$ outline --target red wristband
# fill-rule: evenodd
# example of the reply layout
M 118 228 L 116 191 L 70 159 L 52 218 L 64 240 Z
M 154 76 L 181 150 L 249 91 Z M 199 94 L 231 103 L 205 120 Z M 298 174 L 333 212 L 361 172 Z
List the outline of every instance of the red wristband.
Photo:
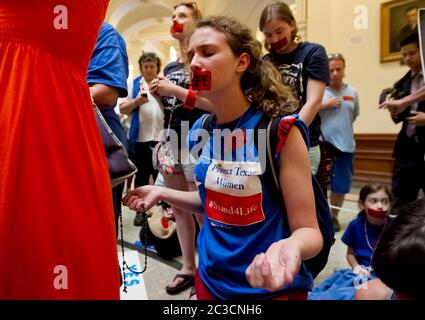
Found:
M 191 86 L 190 86 L 188 90 L 188 92 L 185 103 L 184 104 L 184 108 L 188 110 L 192 110 L 195 108 L 196 100 L 196 95 Z

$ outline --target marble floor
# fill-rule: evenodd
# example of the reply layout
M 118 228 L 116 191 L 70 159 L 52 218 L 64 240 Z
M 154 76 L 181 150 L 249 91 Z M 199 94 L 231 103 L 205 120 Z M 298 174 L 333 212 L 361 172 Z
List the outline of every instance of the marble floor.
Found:
M 146 273 L 142 274 L 146 290 L 147 299 L 152 300 L 183 300 L 189 297 L 190 288 L 176 295 L 170 295 L 166 293 L 165 287 L 173 278 L 178 271 L 181 265 L 181 256 L 170 260 L 164 260 L 152 253 L 148 253 Z M 331 250 L 328 263 L 326 267 L 318 276 L 315 280 L 316 284 L 327 277 L 336 269 L 349 267 L 345 256 L 347 248 L 340 239 L 348 223 L 356 216 L 357 212 L 356 194 L 354 193 L 347 196 L 343 206 L 346 211 L 341 211 L 339 220 L 343 229 L 336 234 L 336 240 Z M 136 241 L 139 241 L 139 235 L 140 227 L 133 226 L 133 220 L 135 213 L 123 207 L 123 222 L 124 244 L 124 250 L 137 250 L 141 267 L 143 270 L 145 259 L 143 249 L 135 245 Z M 121 242 L 119 239 L 118 244 L 119 255 L 121 256 Z

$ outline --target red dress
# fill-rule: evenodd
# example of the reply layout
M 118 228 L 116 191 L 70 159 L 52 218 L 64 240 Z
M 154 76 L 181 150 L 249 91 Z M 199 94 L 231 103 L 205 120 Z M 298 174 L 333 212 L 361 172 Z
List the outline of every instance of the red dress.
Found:
M 45 0 L 41 1 L 19 0 L 0 0 L 0 225 L 0 299 L 119 299 L 119 275 L 111 190 L 104 151 L 96 125 L 86 80 L 86 75 L 90 59 L 109 0 Z

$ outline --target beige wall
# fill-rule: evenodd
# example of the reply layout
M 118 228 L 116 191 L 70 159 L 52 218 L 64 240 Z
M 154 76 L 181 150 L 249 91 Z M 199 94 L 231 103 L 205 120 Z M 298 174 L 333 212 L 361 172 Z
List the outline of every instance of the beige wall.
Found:
M 356 87 L 359 93 L 361 113 L 355 124 L 355 133 L 397 133 L 400 127 L 392 123 L 387 111 L 377 109 L 378 98 L 382 89 L 390 86 L 408 70 L 406 66 L 401 66 L 399 62 L 380 63 L 380 4 L 390 0 L 282 0 L 288 3 L 295 3 L 303 9 L 307 1 L 307 23 L 303 22 L 304 14 L 296 14 L 302 28 L 306 28 L 307 40 L 323 44 L 328 52 L 339 52 L 345 55 L 347 60 L 346 81 Z M 219 0 L 197 0 L 202 4 L 206 15 L 219 13 L 237 16 L 254 30 L 256 30 L 260 13 L 266 4 L 275 1 L 273 0 Z M 359 5 L 363 5 L 367 9 L 368 17 L 368 28 L 364 30 L 356 30 L 354 26 L 355 13 L 354 8 Z M 140 52 L 141 45 L 136 40 L 135 44 L 126 37 L 129 54 L 132 63 L 136 62 Z M 114 10 L 114 3 L 143 6 L 155 1 L 117 0 L 112 0 L 110 10 Z M 168 30 L 169 18 L 161 20 L 166 30 L 166 38 L 169 39 Z M 147 31 L 144 29 L 139 31 L 140 39 L 147 41 Z M 139 74 L 135 63 L 134 74 Z M 168 58 L 168 46 L 164 53 Z M 122 19 L 129 20 L 133 16 Z M 134 23 L 139 20 L 134 17 Z M 144 49 L 149 51 L 150 47 Z
M 355 124 L 355 133 L 394 133 L 399 131 L 399 126 L 395 125 L 390 119 L 388 112 L 377 108 L 379 95 L 382 89 L 390 86 L 408 70 L 406 66 L 401 66 L 399 62 L 380 63 L 380 4 L 388 0 L 308 0 L 308 19 L 307 32 L 309 41 L 320 43 L 324 45 L 328 53 L 341 52 L 347 60 L 346 81 L 357 88 L 360 98 L 360 115 Z M 358 4 L 367 7 L 368 19 L 368 28 L 364 30 L 356 30 L 354 26 L 354 9 Z

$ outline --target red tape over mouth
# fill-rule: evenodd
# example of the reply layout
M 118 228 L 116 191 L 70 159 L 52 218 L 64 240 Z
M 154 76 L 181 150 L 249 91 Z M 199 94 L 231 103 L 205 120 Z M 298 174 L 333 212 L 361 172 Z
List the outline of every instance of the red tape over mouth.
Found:
M 211 80 L 212 82 L 211 72 L 206 70 L 196 70 L 191 72 L 191 85 L 193 90 L 196 91 L 207 91 L 211 90 Z
M 367 209 L 367 213 L 372 217 L 379 219 L 385 219 L 388 211 L 381 210 L 369 209 L 371 208 Z
M 284 48 L 288 44 L 288 40 L 286 37 L 282 39 L 277 42 L 273 43 L 270 44 L 271 48 L 275 50 L 279 50 Z
M 179 23 L 175 21 L 173 21 L 173 25 L 172 25 L 170 30 L 171 34 L 182 33 L 183 33 L 184 29 L 184 25 Z

